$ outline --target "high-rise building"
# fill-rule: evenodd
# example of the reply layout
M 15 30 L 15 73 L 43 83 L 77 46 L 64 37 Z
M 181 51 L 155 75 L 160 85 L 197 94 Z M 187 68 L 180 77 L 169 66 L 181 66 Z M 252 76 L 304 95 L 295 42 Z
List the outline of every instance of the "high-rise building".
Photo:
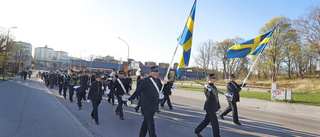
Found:
M 31 68 L 32 54 L 32 45 L 29 43 L 24 42 L 20 41 L 16 42 L 18 46 L 19 49 L 18 49 L 13 58 L 13 59 L 18 60 L 20 59 L 20 52 L 21 54 L 21 58 L 22 66 L 21 66 L 23 69 L 27 67 Z M 21 51 L 22 49 L 22 53 Z

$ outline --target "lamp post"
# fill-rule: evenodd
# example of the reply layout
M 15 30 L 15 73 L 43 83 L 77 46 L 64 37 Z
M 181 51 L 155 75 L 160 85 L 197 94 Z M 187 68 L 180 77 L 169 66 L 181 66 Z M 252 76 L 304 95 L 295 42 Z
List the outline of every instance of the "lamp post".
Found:
M 6 47 L 5 52 L 5 56 L 3 68 L 3 81 L 4 81 L 6 69 L 6 63 L 7 53 L 9 45 L 9 41 L 8 43 L 9 39 L 9 33 L 11 28 L 15 29 L 16 28 L 18 27 L 12 27 L 8 29 L 8 30 L 7 38 L 6 45 L 5 49 Z
M 125 42 L 128 47 L 128 51 L 127 64 L 127 68 L 129 64 L 129 46 L 127 42 L 119 37 L 117 38 L 121 40 L 124 42 Z M 128 75 L 129 75 L 129 74 L 128 73 Z

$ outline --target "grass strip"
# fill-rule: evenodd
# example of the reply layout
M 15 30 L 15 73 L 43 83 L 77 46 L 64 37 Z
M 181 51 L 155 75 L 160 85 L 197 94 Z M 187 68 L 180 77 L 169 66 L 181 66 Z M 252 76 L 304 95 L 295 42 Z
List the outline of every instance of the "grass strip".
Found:
M 299 93 L 292 93 L 292 101 L 281 100 L 277 100 L 275 101 L 283 102 L 301 104 L 303 104 L 316 106 L 320 106 L 320 94 L 314 93 L 310 93 L 303 92 Z M 265 92 L 257 92 L 245 91 L 241 91 L 240 93 L 240 97 L 251 98 L 259 99 L 264 100 L 271 100 L 271 93 Z M 203 92 L 203 87 L 186 85 L 177 85 L 178 87 L 178 89 L 186 90 Z M 217 89 L 220 91 L 226 93 L 226 90 L 224 89 Z

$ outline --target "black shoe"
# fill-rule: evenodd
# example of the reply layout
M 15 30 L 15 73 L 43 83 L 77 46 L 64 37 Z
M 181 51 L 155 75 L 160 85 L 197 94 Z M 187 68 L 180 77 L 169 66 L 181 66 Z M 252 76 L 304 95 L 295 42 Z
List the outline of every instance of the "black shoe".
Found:
M 116 111 L 116 115 L 119 115 L 118 111 L 117 113 Z
M 73 101 L 74 100 L 70 100 L 71 104 Z
M 107 101 L 110 103 L 111 103 L 111 101 Z
M 118 118 L 121 120 L 124 120 L 124 118 L 122 117 Z
M 201 137 L 203 136 L 199 133 L 201 132 L 195 132 L 197 131 L 193 132 L 199 137 Z
M 222 120 L 224 120 L 224 116 L 223 115 L 219 115 Z
M 95 122 L 96 125 L 99 125 L 99 122 Z
M 114 103 L 112 103 L 112 106 L 114 106 Z
M 172 110 L 174 108 L 170 107 L 169 110 Z
M 163 107 L 165 106 L 161 105 L 162 108 L 165 108 Z
M 81 110 L 81 107 L 79 107 L 78 110 Z
M 243 125 L 239 122 L 234 122 L 234 124 L 239 125 Z
M 138 112 L 139 108 L 137 107 L 135 107 L 135 111 Z
M 65 99 L 66 99 L 65 95 L 64 98 Z
M 157 109 L 157 113 L 160 113 L 162 111 L 158 110 Z

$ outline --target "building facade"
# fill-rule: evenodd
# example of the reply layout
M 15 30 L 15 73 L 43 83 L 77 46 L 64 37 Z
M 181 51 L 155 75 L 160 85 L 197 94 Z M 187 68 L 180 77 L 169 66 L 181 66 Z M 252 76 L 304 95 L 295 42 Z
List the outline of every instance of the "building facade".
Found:
M 52 68 L 57 68 L 66 67 L 68 64 L 69 59 L 68 54 L 67 52 L 61 51 L 54 51 L 54 49 L 50 48 L 47 47 L 47 45 L 44 47 L 37 47 L 35 48 L 34 59 L 35 63 L 36 61 L 36 65 L 37 67 Z

